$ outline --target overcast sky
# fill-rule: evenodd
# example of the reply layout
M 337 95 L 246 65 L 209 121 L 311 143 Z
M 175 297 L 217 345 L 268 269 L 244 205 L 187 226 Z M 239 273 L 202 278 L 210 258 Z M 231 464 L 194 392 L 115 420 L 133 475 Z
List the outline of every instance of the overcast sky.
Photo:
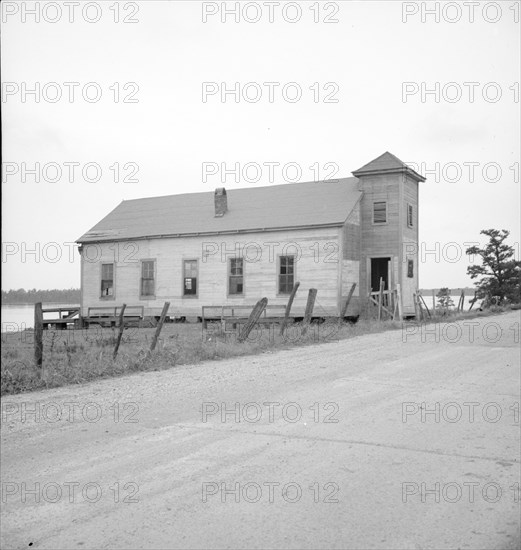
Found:
M 475 6 L 438 2 L 259 2 L 241 3 L 238 15 L 221 13 L 224 6 L 231 10 L 236 2 L 154 1 L 138 2 L 93 2 L 72 6 L 51 2 L 2 2 L 3 259 L 2 289 L 80 287 L 79 261 L 70 244 L 125 199 L 228 188 L 284 183 L 300 174 L 301 181 L 324 177 L 338 166 L 338 176 L 344 176 L 388 150 L 428 176 L 420 186 L 420 250 L 431 251 L 418 268 L 421 288 L 471 285 L 466 273 L 465 243 L 483 241 L 478 232 L 486 227 L 511 230 L 511 244 L 520 243 L 520 111 L 519 107 L 520 49 L 519 2 L 481 3 Z M 256 163 L 237 181 L 230 173 L 222 182 L 221 165 Z M 203 163 L 216 163 L 220 173 L 203 177 Z M 231 90 L 238 82 L 240 96 L 222 95 L 223 82 Z M 253 170 L 257 164 L 262 170 L 258 183 Z M 427 12 L 438 4 L 439 14 Z M 273 163 L 273 179 L 266 163 Z

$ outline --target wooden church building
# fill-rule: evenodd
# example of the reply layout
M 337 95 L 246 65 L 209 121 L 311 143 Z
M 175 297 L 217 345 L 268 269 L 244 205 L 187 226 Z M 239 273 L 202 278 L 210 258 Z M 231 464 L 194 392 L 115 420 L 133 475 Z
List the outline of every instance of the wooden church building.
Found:
M 418 287 L 418 266 L 419 183 L 426 180 L 393 155 L 387 152 L 352 173 L 353 177 L 327 181 L 278 185 L 175 195 L 124 201 L 78 240 L 81 257 L 81 316 L 88 316 L 89 309 L 121 306 L 140 306 L 145 316 L 158 316 L 165 301 L 170 301 L 170 317 L 200 318 L 202 306 L 253 305 L 263 296 L 273 305 L 285 305 L 295 282 L 301 283 L 293 304 L 292 315 L 303 316 L 309 287 L 318 289 L 314 315 L 338 316 L 353 283 L 356 287 L 345 316 L 354 317 L 364 312 L 370 291 L 378 291 L 382 278 L 387 292 L 400 285 L 404 315 L 414 315 L 413 294 Z

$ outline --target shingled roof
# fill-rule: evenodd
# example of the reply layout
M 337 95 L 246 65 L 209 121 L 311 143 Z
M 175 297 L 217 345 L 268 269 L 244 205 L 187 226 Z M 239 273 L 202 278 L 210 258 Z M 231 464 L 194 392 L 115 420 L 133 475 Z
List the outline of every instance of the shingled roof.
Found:
M 343 224 L 362 195 L 358 188 L 358 179 L 354 177 L 327 181 L 289 184 L 227 190 L 228 211 L 221 217 L 215 217 L 214 202 L 214 191 L 128 200 L 122 202 L 111 212 L 90 230 L 80 237 L 76 242 L 81 243 L 136 239 L 152 237 L 210 234 L 338 225 Z

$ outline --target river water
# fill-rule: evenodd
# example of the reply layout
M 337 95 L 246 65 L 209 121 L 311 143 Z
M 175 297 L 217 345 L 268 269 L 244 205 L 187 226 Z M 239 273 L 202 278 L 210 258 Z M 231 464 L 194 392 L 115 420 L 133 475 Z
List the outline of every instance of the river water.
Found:
M 1 305 L 1 332 L 9 331 L 12 332 L 34 327 L 34 304 L 18 304 L 14 305 Z M 78 307 L 78 305 L 53 303 L 47 303 L 43 304 L 43 308 L 56 307 L 66 307 L 71 306 Z M 50 318 L 57 317 L 57 314 L 44 314 L 44 318 Z

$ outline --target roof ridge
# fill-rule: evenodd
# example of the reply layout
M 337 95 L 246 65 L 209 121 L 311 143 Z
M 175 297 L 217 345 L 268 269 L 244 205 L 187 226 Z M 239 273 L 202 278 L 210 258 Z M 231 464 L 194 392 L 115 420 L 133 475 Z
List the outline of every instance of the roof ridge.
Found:
M 327 184 L 338 183 L 342 181 L 354 180 L 358 178 L 351 176 L 345 176 L 347 177 L 335 178 L 328 180 L 323 180 L 300 182 L 289 182 L 276 184 L 262 185 L 258 185 L 254 187 L 248 187 L 230 188 L 226 187 L 226 192 L 241 191 L 247 191 L 249 192 L 258 189 L 286 188 L 290 186 L 318 184 Z M 130 199 L 123 199 L 123 202 L 128 202 L 152 199 L 160 199 L 170 197 L 179 197 L 191 195 L 196 195 L 213 194 L 215 190 L 210 190 L 206 191 L 199 191 L 183 193 L 174 193 L 165 195 L 142 197 Z

